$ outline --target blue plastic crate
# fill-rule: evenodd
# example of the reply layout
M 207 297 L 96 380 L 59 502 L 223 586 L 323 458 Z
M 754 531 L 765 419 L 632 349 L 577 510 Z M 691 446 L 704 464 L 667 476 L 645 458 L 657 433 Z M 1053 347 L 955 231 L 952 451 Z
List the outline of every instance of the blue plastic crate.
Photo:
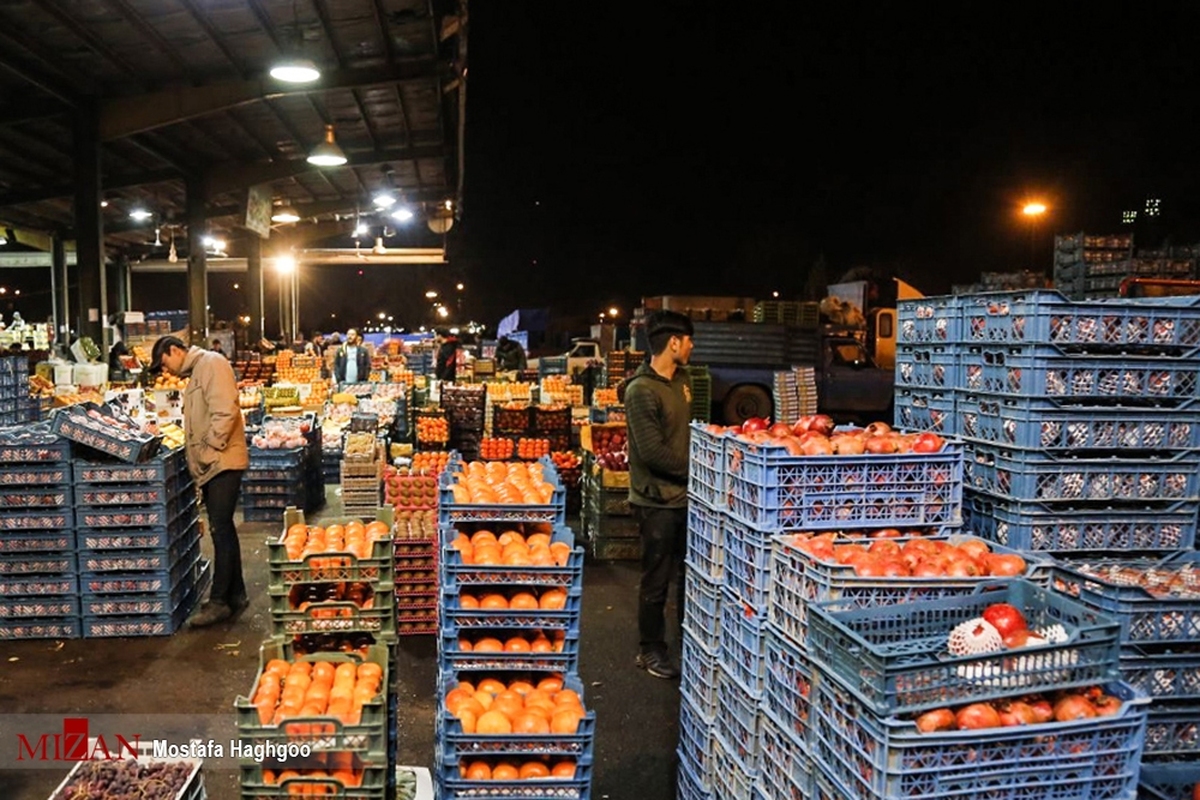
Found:
M 175 608 L 167 612 L 111 616 L 82 616 L 82 634 L 84 638 L 139 637 L 146 636 L 169 636 L 179 630 L 199 604 L 211 584 L 211 573 L 205 571 Z
M 911 712 L 1028 692 L 1108 682 L 1118 677 L 1119 626 L 1114 619 L 1068 597 L 1026 581 L 1011 581 L 970 595 L 865 609 L 840 601 L 813 604 L 809 606 L 808 653 L 814 664 L 853 684 L 853 691 L 868 708 L 881 715 Z M 1033 631 L 1055 623 L 1063 626 L 1069 637 L 1065 643 L 1024 648 L 1023 658 L 1014 658 L 1011 651 L 959 657 L 950 656 L 946 648 L 947 636 L 957 624 L 981 616 L 985 608 L 994 603 L 1009 603 L 1022 610 Z
M 245 522 L 271 522 L 278 523 L 282 521 L 284 509 L 268 507 L 243 507 L 242 517 Z
M 1158 700 L 1149 707 L 1143 758 L 1147 760 L 1200 761 L 1200 702 L 1184 700 Z
M 456 587 L 442 592 L 442 615 L 447 624 L 455 624 L 459 629 L 498 628 L 514 628 L 545 629 L 569 631 L 578 628 L 580 616 L 582 591 L 578 588 L 568 592 L 565 609 L 463 609 L 460 603 L 461 591 Z M 536 597 L 540 595 L 536 588 L 531 590 Z M 501 591 L 505 594 L 512 594 L 508 591 Z
M 110 427 L 114 418 L 109 411 L 91 402 L 77 405 L 67 406 L 57 410 L 50 420 L 51 429 L 59 435 L 96 452 L 130 463 L 139 463 L 153 458 L 159 451 L 162 441 L 161 437 L 142 433 L 132 434 L 124 429 Z M 92 419 L 91 414 L 99 414 L 98 419 Z
M 444 754 L 449 756 L 474 757 L 512 755 L 523 757 L 556 756 L 579 758 L 591 757 L 594 750 L 596 715 L 587 704 L 583 685 L 577 676 L 567 675 L 563 687 L 577 692 L 584 703 L 585 715 L 579 722 L 577 730 L 574 734 L 549 733 L 545 734 L 530 734 L 516 733 L 500 735 L 496 734 L 463 733 L 461 720 L 446 711 L 440 700 L 457 685 L 458 679 L 452 674 L 443 674 L 440 681 L 439 710 L 437 721 L 439 742 Z
M 726 444 L 727 468 L 731 489 L 730 514 L 760 531 L 805 530 L 960 525 L 963 466 L 963 443 L 948 440 L 939 453 L 847 456 L 790 456 L 785 448 L 750 443 L 731 437 Z
M 584 552 L 581 547 L 577 547 L 573 532 L 567 526 L 559 526 L 552 532 L 551 543 L 559 542 L 569 545 L 572 549 L 565 565 L 537 566 L 465 564 L 458 550 L 446 544 L 442 545 L 439 565 L 445 586 L 449 588 L 451 584 L 461 587 L 512 586 L 554 586 L 574 589 L 582 587 Z M 451 541 L 457 533 L 456 528 L 443 528 L 440 537 L 443 542 Z
M 1200 301 L 1190 297 L 1146 298 L 1092 301 L 1072 301 L 1055 291 L 1035 290 L 960 296 L 963 341 L 1041 344 L 1096 351 L 1110 350 L 1168 355 L 1190 355 L 1200 348 Z
M 957 296 L 937 296 L 917 299 L 905 300 L 897 302 L 897 315 L 898 323 L 896 337 L 898 344 L 930 344 L 941 345 L 958 343 L 961 337 L 961 304 Z
M 1147 698 L 1123 683 L 1110 683 L 1105 690 L 1126 702 L 1115 715 L 1073 721 L 961 731 L 919 733 L 913 721 L 896 717 L 877 717 L 841 685 L 819 670 L 814 678 L 812 755 L 814 762 L 830 773 L 848 798 L 919 798 L 939 800 L 949 797 L 981 797 L 1021 800 L 1031 797 L 1126 800 L 1134 796 L 1146 725 Z
M 733 517 L 723 515 L 722 526 L 724 532 L 723 551 L 723 583 L 725 588 L 748 607 L 757 611 L 761 618 L 765 618 L 769 602 L 771 586 L 771 570 L 772 534 L 759 531 Z
M 51 431 L 48 422 L 25 426 L 0 434 L 0 464 L 35 464 L 40 465 L 69 462 L 71 456 L 70 443 Z
M 759 760 L 758 780 L 762 795 L 767 800 L 810 800 L 813 765 L 807 744 L 796 739 L 768 716 L 762 720 L 760 736 L 762 756 Z
M 999 394 L 1048 399 L 1067 405 L 1081 405 L 1102 403 L 1169 408 L 1194 408 L 1200 393 L 1200 359 L 1174 362 L 1154 358 L 1115 356 L 1067 356 L 1039 348 L 979 347 L 963 354 L 957 389 L 971 393 Z
M 78 615 L 55 618 L 33 619 L 17 619 L 6 621 L 0 621 L 0 640 L 35 639 L 75 639 L 81 637 L 81 621 Z
M 1195 784 L 1200 783 L 1200 761 L 1193 760 L 1178 762 L 1159 762 L 1143 761 L 1139 778 L 1138 797 L 1147 800 L 1193 800 Z
M 194 506 L 190 513 L 178 517 L 168 525 L 146 528 L 81 529 L 76 531 L 76 542 L 81 551 L 97 552 L 111 550 L 165 550 L 170 548 L 182 539 L 193 541 L 199 537 L 199 509 Z
M 565 375 L 568 371 L 568 359 L 564 356 L 557 356 L 553 357 L 543 357 L 538 360 L 538 368 L 539 376 L 543 377 L 547 375 Z
M 43 575 L 53 576 L 57 579 L 64 575 L 76 572 L 76 555 L 73 549 L 67 551 L 57 550 L 50 552 L 33 552 L 14 554 L 0 554 L 0 578 L 6 579 L 21 580 Z
M 104 530 L 111 529 L 144 528 L 166 528 L 189 524 L 191 519 L 198 515 L 197 497 L 180 495 L 163 504 L 144 506 L 82 506 L 75 509 L 75 524 L 81 529 Z
M 720 639 L 722 584 L 711 581 L 688 566 L 685 577 L 685 593 L 683 629 L 690 633 L 703 647 L 714 652 L 720 648 Z
M 772 625 L 768 625 L 766 636 L 766 658 L 767 672 L 764 682 L 764 699 L 763 706 L 770 721 L 789 740 L 807 745 L 811 722 L 811 692 L 813 676 L 813 665 L 811 660 L 791 644 L 782 633 Z
M 812 602 L 841 601 L 845 607 L 867 608 L 970 594 L 983 586 L 1014 579 L 997 578 L 989 576 L 953 578 L 889 577 L 865 577 L 857 575 L 853 566 L 816 558 L 797 547 L 789 535 L 774 537 L 771 567 L 771 599 L 768 618 L 791 643 L 802 651 L 807 651 L 808 610 Z M 1025 553 L 1026 573 L 1020 578 L 1042 584 L 1049 582 L 1051 560 Z M 990 548 L 995 554 L 1014 554 L 1015 550 L 997 545 Z M 937 536 L 921 537 L 935 540 L 949 540 L 951 531 L 939 531 Z M 897 542 L 902 545 L 909 539 L 900 537 Z
M 301 485 L 295 492 L 284 495 L 258 494 L 243 494 L 242 499 L 243 511 L 251 513 L 266 511 L 270 511 L 277 517 L 285 510 L 291 507 L 307 507 L 308 492 Z M 370 503 L 370 507 L 377 507 L 377 500 Z
M 65 507 L 57 507 L 10 509 L 0 509 L 0 533 L 53 530 L 61 531 L 73 528 L 75 521 L 75 512 L 69 505 Z
M 722 800 L 753 800 L 753 788 L 757 778 L 757 771 L 738 759 L 734 746 L 722 740 L 719 734 L 714 737 L 715 743 L 713 750 L 713 796 Z
M 1200 553 L 1191 551 L 1164 558 L 1059 558 L 1055 565 L 1052 579 L 1054 589 L 1110 616 L 1119 624 L 1122 643 L 1139 643 L 1194 642 L 1200 629 L 1200 594 L 1196 590 L 1196 570 L 1200 562 Z M 1181 587 L 1172 586 L 1172 581 L 1184 581 Z M 1161 591 L 1163 596 L 1157 596 L 1150 590 Z
M 195 546 L 165 572 L 113 572 L 81 574 L 78 579 L 81 596 L 109 596 L 125 594 L 140 595 L 170 593 L 173 589 L 186 581 L 189 575 L 193 575 L 200 558 L 200 548 Z
M 956 345 L 917 346 L 909 345 L 899 345 L 896 350 L 895 363 L 895 385 L 897 389 L 904 388 L 948 391 L 953 389 L 959 384 L 961 377 L 960 353 Z
M 6 532 L 0 536 L 0 556 L 10 556 L 33 555 L 43 553 L 62 553 L 71 554 L 75 550 L 76 542 L 75 532 L 69 528 L 65 530 L 49 530 Z
M 306 488 L 305 480 L 303 475 L 298 475 L 294 480 L 263 480 L 256 477 L 243 480 L 241 488 L 243 498 L 262 496 L 280 496 L 284 497 L 304 495 Z
M 166 451 L 153 459 L 137 464 L 107 461 L 93 461 L 77 458 L 73 466 L 75 480 L 80 483 L 89 485 L 104 484 L 141 484 L 166 485 L 172 478 L 185 474 L 187 469 L 183 449 Z
M 79 591 L 78 578 L 74 573 L 38 574 L 24 577 L 16 576 L 0 576 L 0 598 L 24 598 L 44 596 L 76 595 Z
M 721 601 L 720 646 L 721 661 L 726 673 L 735 677 L 750 691 L 760 695 L 766 670 L 765 658 L 765 613 L 757 613 L 728 590 L 724 588 Z
M 964 467 L 966 487 L 971 490 L 1015 501 L 1053 503 L 1170 502 L 1200 500 L 1200 452 L 1180 451 L 1169 456 L 1142 459 L 1076 458 L 969 442 Z
M 696 708 L 706 717 L 713 718 L 717 712 L 717 692 L 721 677 L 721 655 L 719 650 L 709 650 L 685 629 L 681 635 L 681 695 L 695 704 Z
M 686 561 L 690 569 L 711 581 L 722 582 L 724 575 L 724 546 L 723 523 L 728 519 L 726 515 L 715 509 L 691 500 L 688 505 Z
M 983 538 L 1020 551 L 1043 551 L 1064 554 L 1077 553 L 1186 550 L 1192 548 L 1196 539 L 1198 502 L 1186 501 L 1157 508 L 1135 503 L 1122 507 L 1110 505 L 1094 508 L 1072 508 L 1056 504 L 1024 503 L 969 491 L 964 494 L 965 525 Z
M 915 431 L 931 431 L 943 436 L 952 436 L 960 434 L 956 406 L 955 390 L 951 389 L 924 389 L 898 388 L 895 393 L 894 402 L 894 424 L 896 428 Z
M 199 535 L 179 538 L 168 549 L 140 550 L 82 551 L 78 555 L 82 591 L 97 591 L 89 588 L 88 581 L 94 577 L 104 578 L 107 573 L 145 573 L 167 577 L 171 576 L 181 563 L 194 564 L 200 550 Z
M 211 583 L 211 565 L 201 558 L 166 591 L 148 593 L 82 594 L 80 612 L 85 617 L 138 616 L 170 616 L 189 596 L 197 593 L 197 587 L 205 587 Z
M 470 633 L 474 639 L 484 635 L 495 638 L 503 643 L 514 637 L 527 638 L 529 630 L 507 629 L 480 631 L 476 628 L 465 632 L 450 621 L 445 621 L 440 630 L 438 657 L 441 671 L 482 670 L 517 671 L 550 671 L 574 674 L 578 672 L 579 648 L 579 631 L 577 627 L 566 632 L 561 651 L 545 652 L 513 651 L 464 651 L 459 648 L 459 638 Z
M 1148 695 L 1153 700 L 1179 700 L 1200 701 L 1200 650 L 1193 644 L 1179 643 L 1174 651 L 1154 652 L 1136 645 L 1123 645 L 1120 655 L 1120 665 L 1123 680 Z
M 679 765 L 676 778 L 676 800 L 712 800 L 711 789 L 711 784 L 706 785 L 702 779 L 696 775 L 693 767 L 689 765 L 682 751 L 682 742 L 680 748 L 676 750 L 679 757 Z
M 249 468 L 252 472 L 257 467 L 269 469 L 276 469 L 299 465 L 303 463 L 306 447 L 282 448 L 262 448 L 249 446 Z
M 5 464 L 0 470 L 0 489 L 7 491 L 15 489 L 70 486 L 73 480 L 71 463 L 66 461 L 50 465 L 27 465 Z
M 751 769 L 757 769 L 760 752 L 761 712 L 761 691 L 754 691 L 743 685 L 736 675 L 726 671 L 718 685 L 718 712 L 715 718 L 715 735 L 723 741 L 740 763 Z
M 12 598 L 0 599 L 0 620 L 9 621 L 33 618 L 60 618 L 80 615 L 80 601 L 78 597 L 47 595 L 40 595 L 34 597 Z
M 1200 410 L 1179 410 L 1113 406 L 1085 406 L 1064 408 L 1038 398 L 963 393 L 958 396 L 959 435 L 997 446 L 1045 450 L 1095 450 L 1118 456 L 1129 450 L 1134 455 L 1148 451 L 1190 450 L 1200 447 Z
M 690 427 L 689 492 L 692 497 L 712 508 L 722 508 L 727 504 L 725 475 L 724 471 L 725 459 L 724 449 L 726 436 L 709 432 L 706 425 L 694 421 Z
M 690 776 L 702 791 L 712 791 L 712 749 L 714 745 L 715 719 L 704 714 L 690 699 L 683 697 L 680 701 L 679 734 L 679 744 L 677 750 L 681 764 L 689 770 Z
M 493 798 L 497 800 L 590 800 L 593 768 L 593 760 L 591 756 L 576 760 L 574 777 L 567 779 L 538 779 L 506 781 L 502 780 L 469 780 L 461 776 L 461 768 L 475 759 L 469 756 L 457 757 L 436 752 L 438 795 L 441 800 L 451 800 L 471 798 Z M 360 795 L 350 794 L 348 789 L 345 800 L 356 800 Z

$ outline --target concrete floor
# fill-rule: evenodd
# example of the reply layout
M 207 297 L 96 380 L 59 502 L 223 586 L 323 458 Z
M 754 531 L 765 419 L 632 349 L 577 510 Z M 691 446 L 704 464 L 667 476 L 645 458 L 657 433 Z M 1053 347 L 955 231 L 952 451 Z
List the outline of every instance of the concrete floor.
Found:
M 196 714 L 198 732 L 225 742 L 234 734 L 233 699 L 250 691 L 258 665 L 258 646 L 269 634 L 266 537 L 278 529 L 271 523 L 244 523 L 239 526 L 245 574 L 252 597 L 251 607 L 235 622 L 161 638 L 7 642 L 0 646 L 0 714 Z M 596 711 L 597 723 L 592 799 L 674 800 L 679 684 L 652 678 L 634 667 L 637 569 L 633 562 L 589 563 L 585 568 L 581 638 L 581 676 L 587 690 L 587 705 Z M 432 767 L 435 698 L 436 646 L 433 636 L 401 637 L 395 685 L 399 700 L 398 763 Z M 46 800 L 68 771 L 60 767 L 50 770 L 0 770 L 0 800 Z M 239 800 L 239 776 L 233 769 L 204 768 L 209 800 Z M 338 516 L 341 510 L 331 486 L 329 504 L 315 518 Z M 9 747 L 13 735 L 0 717 L 0 746 Z M 206 555 L 210 553 L 209 539 L 203 540 Z

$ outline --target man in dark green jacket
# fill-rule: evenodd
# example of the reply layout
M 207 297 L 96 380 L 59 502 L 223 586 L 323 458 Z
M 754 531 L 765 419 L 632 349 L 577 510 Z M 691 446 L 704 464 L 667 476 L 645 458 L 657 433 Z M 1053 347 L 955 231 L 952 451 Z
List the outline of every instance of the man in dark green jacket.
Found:
M 657 678 L 671 679 L 679 677 L 679 669 L 670 659 L 666 644 L 664 610 L 671 580 L 676 579 L 679 617 L 682 622 L 684 597 L 683 568 L 686 549 L 689 444 L 690 388 L 686 372 L 680 368 L 686 366 L 692 349 L 693 326 L 689 318 L 676 312 L 662 311 L 651 314 L 646 323 L 651 356 L 627 382 L 624 396 L 628 433 L 628 454 L 630 469 L 630 501 L 639 524 L 643 549 L 638 618 L 639 640 L 638 666 Z

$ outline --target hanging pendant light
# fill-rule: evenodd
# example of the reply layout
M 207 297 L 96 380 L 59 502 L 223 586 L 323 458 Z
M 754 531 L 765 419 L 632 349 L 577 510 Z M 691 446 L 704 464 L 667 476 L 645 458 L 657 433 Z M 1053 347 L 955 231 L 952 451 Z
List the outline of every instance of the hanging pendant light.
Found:
M 272 215 L 271 220 L 278 223 L 293 223 L 298 222 L 301 218 L 297 211 L 289 204 L 276 208 Z
M 283 59 L 272 66 L 269 74 L 277 80 L 289 83 L 308 83 L 318 80 L 321 74 L 319 69 L 311 59 L 295 57 L 289 57 Z
M 345 154 L 335 141 L 334 126 L 330 124 L 325 126 L 325 139 L 313 149 L 307 159 L 308 163 L 318 166 L 325 167 L 341 166 L 347 163 L 347 158 Z

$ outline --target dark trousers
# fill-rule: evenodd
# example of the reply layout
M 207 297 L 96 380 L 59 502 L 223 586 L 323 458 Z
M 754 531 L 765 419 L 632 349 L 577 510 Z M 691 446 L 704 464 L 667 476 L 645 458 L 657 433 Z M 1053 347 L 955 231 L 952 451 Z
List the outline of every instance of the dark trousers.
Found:
M 242 470 L 228 470 L 220 473 L 203 485 L 202 492 L 207 511 L 214 552 L 213 581 L 209 601 L 235 605 L 247 596 L 242 571 L 240 545 L 234 521 L 234 513 L 239 496 L 243 474 Z
M 653 651 L 666 652 L 666 625 L 664 612 L 671 580 L 676 580 L 678 615 L 681 624 L 684 611 L 684 584 L 683 571 L 686 552 L 687 508 L 655 508 L 634 506 L 634 512 L 639 523 L 643 551 L 639 598 L 638 624 L 641 652 L 648 653 Z

